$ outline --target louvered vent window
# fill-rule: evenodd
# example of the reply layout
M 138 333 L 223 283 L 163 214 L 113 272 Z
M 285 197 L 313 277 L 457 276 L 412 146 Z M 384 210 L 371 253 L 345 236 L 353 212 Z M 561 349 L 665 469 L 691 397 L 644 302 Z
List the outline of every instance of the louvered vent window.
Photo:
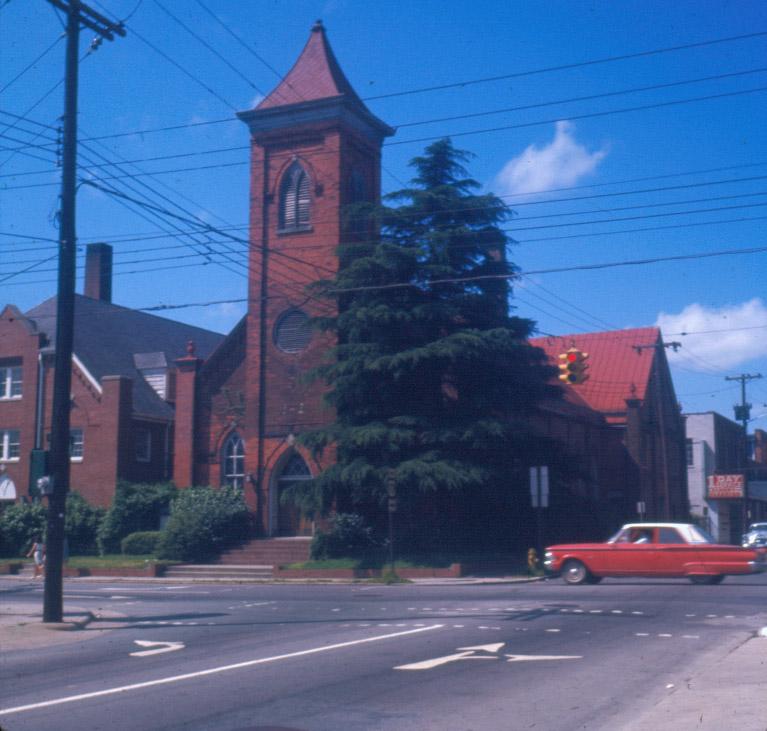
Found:
M 310 181 L 308 176 L 300 164 L 295 161 L 284 175 L 280 191 L 280 213 L 279 220 L 280 230 L 299 230 L 309 228 L 311 207 Z
M 308 316 L 302 310 L 290 310 L 282 315 L 278 320 L 274 330 L 274 342 L 279 349 L 288 353 L 296 353 L 302 351 L 308 346 L 311 339 L 311 329 Z

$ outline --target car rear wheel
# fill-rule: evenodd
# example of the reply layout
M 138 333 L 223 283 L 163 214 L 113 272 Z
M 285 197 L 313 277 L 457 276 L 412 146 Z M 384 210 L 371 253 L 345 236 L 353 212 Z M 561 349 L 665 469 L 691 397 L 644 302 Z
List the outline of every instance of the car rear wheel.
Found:
M 724 579 L 724 575 L 693 575 L 689 577 L 692 583 L 700 585 L 712 585 L 721 583 Z
M 566 583 L 576 585 L 586 583 L 591 575 L 585 565 L 580 560 L 570 559 L 564 565 L 562 569 L 562 577 Z

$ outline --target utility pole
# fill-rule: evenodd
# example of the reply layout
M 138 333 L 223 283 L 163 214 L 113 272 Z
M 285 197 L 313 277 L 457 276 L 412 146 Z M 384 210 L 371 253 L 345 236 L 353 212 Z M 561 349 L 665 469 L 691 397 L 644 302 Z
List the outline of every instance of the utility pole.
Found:
M 66 35 L 65 102 L 63 130 L 62 169 L 57 307 L 50 459 L 50 487 L 48 494 L 46 557 L 43 616 L 43 622 L 61 622 L 63 615 L 63 558 L 66 496 L 69 489 L 71 364 L 73 347 L 76 240 L 75 215 L 76 211 L 77 123 L 79 34 L 81 25 L 93 30 L 102 38 L 113 40 L 115 34 L 126 35 L 122 24 L 115 24 L 78 0 L 48 0 L 54 7 L 67 13 Z
M 748 442 L 747 433 L 751 404 L 746 402 L 746 384 L 748 381 L 762 378 L 761 373 L 755 374 L 740 374 L 739 376 L 725 377 L 725 381 L 739 381 L 741 385 L 741 403 L 734 406 L 735 419 L 740 420 L 743 428 L 743 448 L 742 455 L 744 475 L 743 480 L 742 533 L 746 533 L 749 520 L 748 497 L 748 476 L 747 472 L 748 464 Z
M 658 419 L 659 434 L 661 450 L 662 476 L 664 496 L 664 514 L 661 518 L 671 519 L 671 509 L 668 467 L 668 453 L 665 435 L 665 422 L 660 375 L 660 368 L 658 367 L 655 373 L 655 384 Z M 680 342 L 674 341 L 667 343 L 661 341 L 652 344 L 632 346 L 640 355 L 643 349 L 652 349 L 657 352 L 662 348 L 672 348 L 675 353 L 681 346 Z M 655 366 L 661 362 L 656 359 Z

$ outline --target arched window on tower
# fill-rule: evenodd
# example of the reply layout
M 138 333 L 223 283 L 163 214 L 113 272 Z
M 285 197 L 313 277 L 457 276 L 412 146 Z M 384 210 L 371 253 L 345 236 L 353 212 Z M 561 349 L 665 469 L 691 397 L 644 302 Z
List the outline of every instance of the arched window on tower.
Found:
M 288 169 L 284 176 L 280 187 L 279 206 L 279 228 L 284 231 L 309 229 L 311 221 L 311 204 L 310 179 L 303 167 L 296 160 Z
M 244 441 L 237 432 L 232 432 L 225 441 L 222 450 L 221 459 L 222 485 L 242 488 L 244 485 L 245 474 L 244 469 Z

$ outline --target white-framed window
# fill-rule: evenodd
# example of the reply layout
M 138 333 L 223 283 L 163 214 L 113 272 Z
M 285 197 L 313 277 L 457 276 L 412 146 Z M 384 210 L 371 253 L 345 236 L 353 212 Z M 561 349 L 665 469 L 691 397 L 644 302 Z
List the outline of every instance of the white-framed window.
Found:
M 82 428 L 70 428 L 70 461 L 82 461 L 84 454 L 84 432 Z
M 22 367 L 19 365 L 0 365 L 0 399 L 18 399 L 22 397 Z
M 308 230 L 311 222 L 311 188 L 309 176 L 297 160 L 286 171 L 280 186 L 279 205 L 279 228 L 286 231 L 297 230 Z
M 151 445 L 152 447 L 151 431 L 147 428 L 139 428 L 135 430 L 134 436 L 135 458 L 137 462 L 147 463 L 151 461 Z
M 20 456 L 20 431 L 17 429 L 0 429 L 0 462 L 18 461 Z
M 244 442 L 237 432 L 232 432 L 223 445 L 221 458 L 222 460 L 222 484 L 235 487 L 242 488 L 244 485 L 245 474 L 244 469 Z

